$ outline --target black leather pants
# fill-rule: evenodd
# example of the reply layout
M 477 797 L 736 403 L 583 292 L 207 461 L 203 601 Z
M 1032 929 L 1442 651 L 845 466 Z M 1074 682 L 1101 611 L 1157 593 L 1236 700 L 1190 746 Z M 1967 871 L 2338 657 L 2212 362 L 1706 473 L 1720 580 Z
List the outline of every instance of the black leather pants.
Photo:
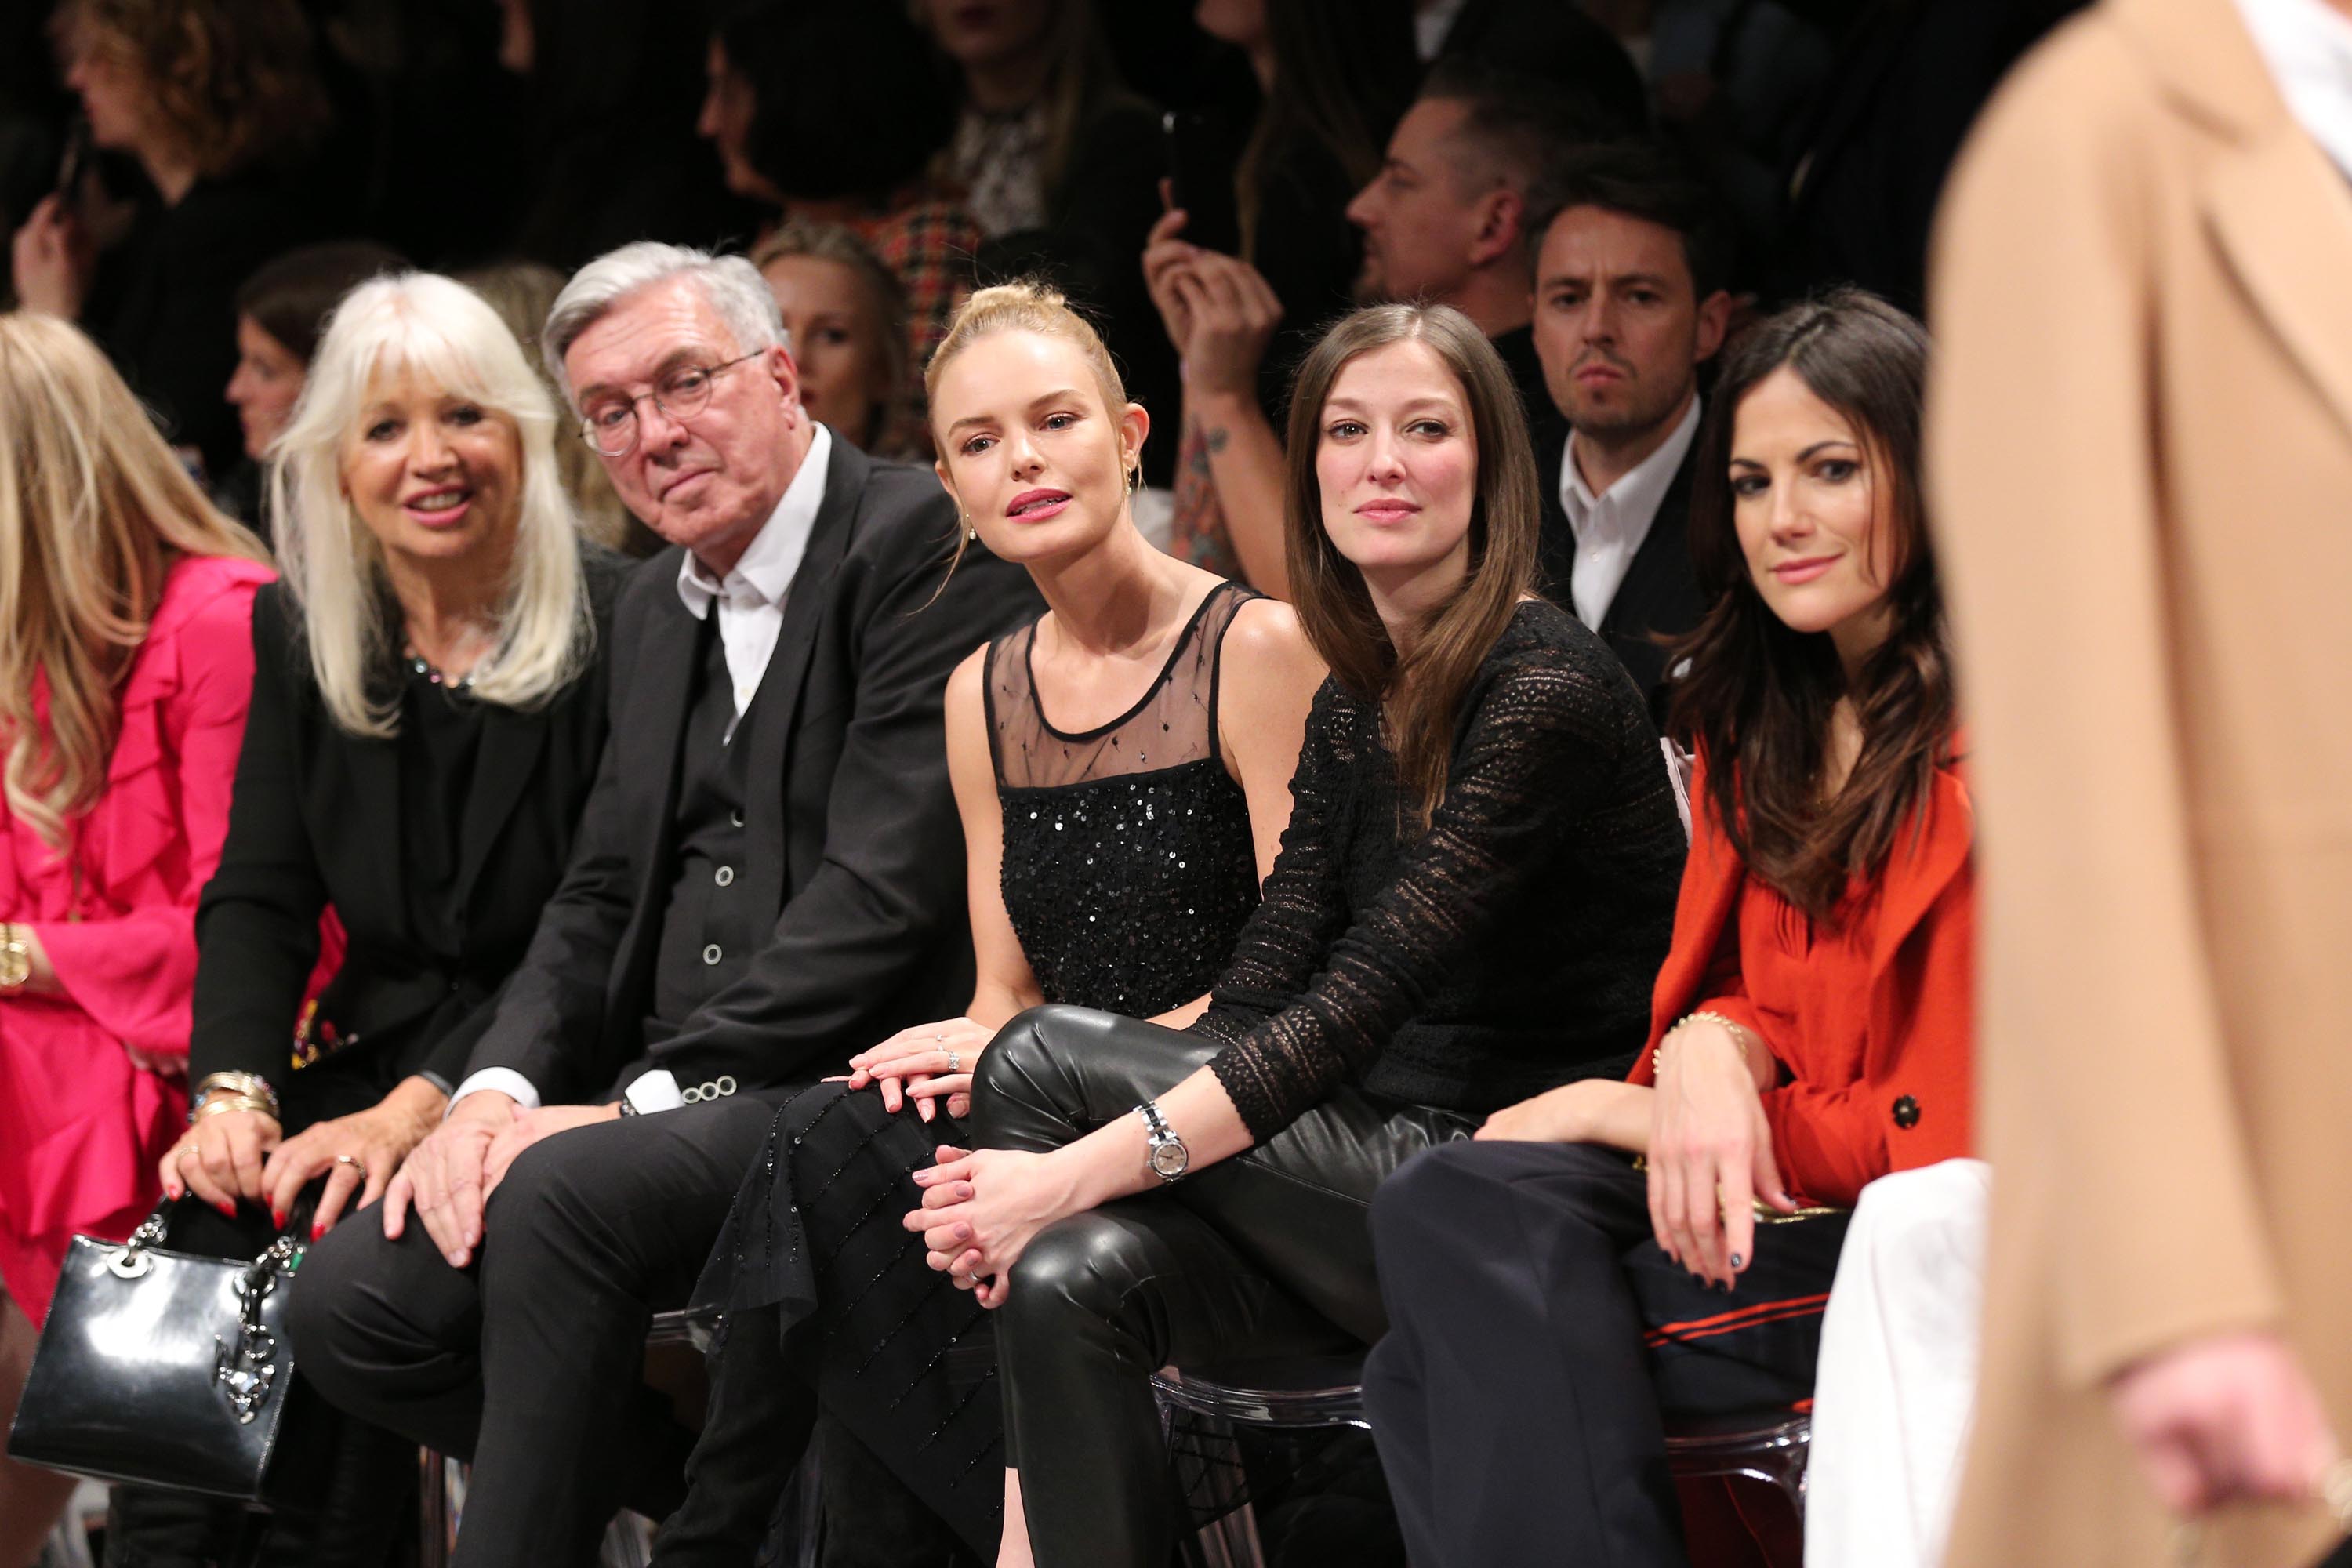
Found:
M 1032 1547 L 1042 1568 L 1165 1568 L 1178 1528 L 1164 1449 L 1148 1379 L 1160 1366 L 1308 1352 L 1376 1340 L 1385 1330 L 1366 1215 L 1380 1181 L 1416 1152 L 1470 1133 L 1469 1118 L 1425 1107 L 1381 1103 L 1344 1088 L 1264 1146 L 1188 1176 L 1178 1184 L 1064 1220 L 1038 1234 L 1016 1266 L 996 1328 L 1008 1452 L 1021 1473 Z M 979 1146 L 1045 1151 L 1068 1143 L 1171 1088 L 1217 1053 L 1215 1041 L 1094 1010 L 1050 1005 L 1028 1011 L 1005 1026 L 976 1066 L 973 1123 Z

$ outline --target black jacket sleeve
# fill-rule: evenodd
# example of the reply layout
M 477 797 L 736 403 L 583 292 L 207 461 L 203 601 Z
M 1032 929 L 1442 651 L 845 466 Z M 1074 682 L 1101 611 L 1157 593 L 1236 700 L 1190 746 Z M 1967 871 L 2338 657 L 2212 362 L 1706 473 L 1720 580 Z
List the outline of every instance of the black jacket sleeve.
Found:
M 236 775 L 229 825 L 219 866 L 200 899 L 196 925 L 199 950 L 190 1052 L 192 1082 L 219 1071 L 247 1071 L 283 1087 L 296 1017 L 320 951 L 320 921 L 328 896 L 301 806 L 289 615 L 281 585 L 270 584 L 257 594 L 252 616 L 255 659 L 254 686 Z

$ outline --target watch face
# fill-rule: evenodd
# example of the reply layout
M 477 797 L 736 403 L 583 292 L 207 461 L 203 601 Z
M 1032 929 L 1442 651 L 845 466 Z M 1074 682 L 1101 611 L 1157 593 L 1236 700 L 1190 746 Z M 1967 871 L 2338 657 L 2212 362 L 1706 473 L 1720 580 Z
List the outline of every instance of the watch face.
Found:
M 1150 1152 L 1150 1162 L 1155 1173 L 1165 1178 L 1173 1178 L 1182 1173 L 1188 1163 L 1188 1152 L 1181 1142 L 1172 1140 L 1154 1144 Z

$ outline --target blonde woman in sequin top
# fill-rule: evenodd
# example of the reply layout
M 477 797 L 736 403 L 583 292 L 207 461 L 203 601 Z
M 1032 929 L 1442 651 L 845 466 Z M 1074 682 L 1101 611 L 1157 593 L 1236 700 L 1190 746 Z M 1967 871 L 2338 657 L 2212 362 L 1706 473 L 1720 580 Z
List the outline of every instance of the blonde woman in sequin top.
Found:
M 1021 284 L 981 291 L 959 316 L 928 374 L 940 474 L 977 539 L 1028 569 L 1050 608 L 1043 617 L 973 653 L 950 678 L 945 704 L 950 769 L 967 838 L 977 986 L 964 1016 L 908 1029 L 853 1058 L 854 1077 L 805 1093 L 785 1107 L 698 1295 L 730 1318 L 713 1359 L 714 1413 L 691 1468 L 695 1490 L 656 1542 L 657 1563 L 740 1562 L 760 1541 L 817 1399 L 976 1552 L 993 1553 L 1005 1475 L 987 1346 L 959 1352 L 982 1329 L 984 1310 L 931 1269 L 898 1219 L 921 1200 L 912 1173 L 956 1154 L 974 1065 L 1002 1025 L 1030 1006 L 1059 1001 L 1181 1026 L 1201 1015 L 1278 849 L 1307 710 L 1324 672 L 1290 609 L 1154 550 L 1135 529 L 1126 501 L 1149 416 L 1129 402 L 1094 330 L 1048 289 Z

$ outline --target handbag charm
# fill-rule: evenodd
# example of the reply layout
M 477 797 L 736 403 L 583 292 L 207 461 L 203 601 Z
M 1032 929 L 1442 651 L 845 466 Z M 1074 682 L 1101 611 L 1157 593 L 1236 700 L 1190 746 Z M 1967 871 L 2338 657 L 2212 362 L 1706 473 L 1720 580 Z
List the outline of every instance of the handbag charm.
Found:
M 269 1400 L 277 1376 L 278 1339 L 261 1323 L 261 1303 L 275 1287 L 278 1274 L 294 1257 L 295 1246 L 291 1236 L 282 1236 L 233 1285 L 240 1302 L 236 1343 L 234 1347 L 217 1335 L 214 1383 L 241 1425 L 251 1423 Z

